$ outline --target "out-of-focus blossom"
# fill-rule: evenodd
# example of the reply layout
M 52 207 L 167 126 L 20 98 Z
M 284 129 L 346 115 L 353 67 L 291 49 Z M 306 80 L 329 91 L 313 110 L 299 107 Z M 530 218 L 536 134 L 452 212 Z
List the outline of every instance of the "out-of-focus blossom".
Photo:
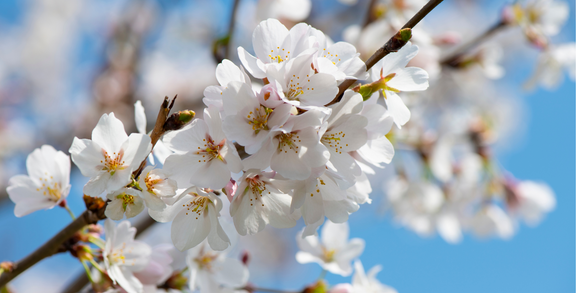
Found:
M 294 22 L 298 22 L 306 19 L 309 15 L 311 10 L 312 4 L 311 0 L 259 0 L 257 5 L 257 9 L 256 14 L 258 20 L 263 20 L 269 18 L 273 18 L 283 20 L 283 19 Z
M 134 272 L 142 271 L 146 266 L 150 260 L 151 248 L 146 244 L 142 242 L 134 240 L 136 229 L 130 226 L 129 221 L 122 221 L 117 227 L 113 221 L 107 220 L 105 223 L 106 245 L 103 251 L 104 264 L 109 277 L 114 283 L 118 283 L 126 292 L 131 293 L 143 292 L 143 284 L 134 276 Z
M 539 84 L 548 90 L 552 90 L 558 87 L 564 79 L 564 70 L 573 82 L 576 78 L 576 43 L 567 43 L 556 46 L 552 46 L 544 50 L 540 56 L 535 70 L 532 76 L 525 85 L 528 89 L 532 89 Z
M 301 250 L 295 255 L 298 262 L 303 264 L 313 262 L 317 263 L 324 269 L 332 273 L 347 276 L 352 273 L 352 269 L 351 262 L 362 254 L 365 244 L 363 239 L 355 238 L 348 240 L 349 232 L 349 227 L 347 223 L 337 224 L 327 221 L 321 231 L 321 238 L 315 235 L 304 237 L 299 233 L 296 238 L 298 246 Z

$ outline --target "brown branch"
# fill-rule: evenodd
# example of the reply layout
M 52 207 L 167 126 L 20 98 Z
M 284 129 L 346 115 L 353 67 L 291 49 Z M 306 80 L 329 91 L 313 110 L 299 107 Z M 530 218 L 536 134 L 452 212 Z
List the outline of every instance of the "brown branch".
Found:
M 402 48 L 404 44 L 398 47 L 397 41 L 397 37 L 400 32 L 399 30 L 395 35 L 390 38 L 387 43 L 380 48 L 365 62 L 367 71 L 372 67 L 380 60 L 390 53 L 395 52 Z M 419 11 L 403 26 L 401 30 L 407 28 L 411 29 L 417 24 L 437 6 L 444 0 L 431 0 Z M 357 80 L 351 79 L 347 79 L 342 82 L 339 86 L 339 91 L 335 99 L 326 106 L 331 105 L 341 100 L 343 94 L 345 90 L 349 88 Z
M 494 35 L 502 29 L 506 27 L 508 23 L 501 21 L 491 27 L 485 32 L 469 42 L 458 48 L 451 54 L 440 61 L 440 64 L 452 67 L 457 67 L 460 62 L 461 62 L 463 57 L 471 50 Z
M 152 150 L 157 142 L 166 131 L 164 126 L 168 118 L 168 116 L 172 108 L 177 97 L 177 94 L 170 102 L 168 97 L 165 97 L 163 102 L 159 110 L 155 125 L 150 135 L 152 146 Z M 138 169 L 133 172 L 133 177 L 138 179 L 138 177 L 146 165 L 147 159 L 144 159 L 141 163 Z
M 377 2 L 378 4 L 378 0 L 370 0 L 369 4 L 368 5 L 367 13 L 365 18 L 362 27 L 365 28 L 371 23 L 377 20 L 377 15 L 375 14 L 374 7 L 375 9 Z
M 231 13 L 229 25 L 228 30 L 228 40 L 226 46 L 225 44 L 225 49 L 224 58 L 226 59 L 230 59 L 230 54 L 232 43 L 232 39 L 234 31 L 236 20 L 236 15 L 238 8 L 240 0 L 234 0 L 234 1 Z
M 100 205 L 92 209 L 87 202 L 88 209 L 76 219 L 43 245 L 27 256 L 23 259 L 15 263 L 13 270 L 2 273 L 0 277 L 0 288 L 4 287 L 9 282 L 20 274 L 40 261 L 59 252 L 62 252 L 61 246 L 66 241 L 74 236 L 74 234 L 89 224 L 94 224 L 101 220 L 106 218 L 104 213 L 106 208 L 106 203 Z

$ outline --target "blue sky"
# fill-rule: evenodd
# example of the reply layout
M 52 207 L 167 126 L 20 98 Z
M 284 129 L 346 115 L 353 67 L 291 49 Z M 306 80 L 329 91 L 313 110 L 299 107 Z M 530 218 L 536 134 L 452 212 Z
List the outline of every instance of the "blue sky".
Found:
M 351 236 L 366 239 L 366 250 L 360 258 L 366 269 L 378 264 L 384 265 L 378 276 L 380 280 L 403 293 L 420 292 L 515 292 L 530 293 L 575 291 L 575 167 L 575 84 L 567 80 L 554 92 L 539 89 L 531 93 L 519 92 L 526 103 L 529 114 L 522 143 L 498 155 L 501 165 L 517 178 L 547 182 L 557 195 L 557 206 L 538 227 L 532 228 L 522 225 L 516 235 L 510 240 L 491 239 L 481 240 L 466 235 L 462 243 L 455 245 L 448 244 L 438 236 L 424 239 L 406 229 L 396 226 L 388 216 L 373 218 L 378 206 L 364 206 L 365 212 L 355 214 L 350 218 Z M 0 206 L 0 260 L 15 260 L 24 256 L 48 239 L 69 222 L 69 217 L 63 210 L 43 211 L 18 219 L 13 216 L 13 204 L 4 201 Z M 59 255 L 43 262 L 34 270 L 38 272 L 53 269 L 68 277 L 82 268 L 71 256 Z M 295 289 L 316 279 L 321 270 L 316 264 L 301 265 L 301 272 L 287 274 L 293 276 L 298 276 L 298 280 L 283 280 L 282 285 L 289 289 Z M 19 10 L 16 5 L 0 0 L 0 14 L 2 21 L 13 21 Z M 571 1 L 571 17 L 562 34 L 564 41 L 574 41 L 574 3 Z M 503 81 L 520 86 L 528 75 L 525 71 L 515 70 Z M 79 214 L 84 206 L 79 199 L 69 200 L 72 209 Z M 332 284 L 349 281 L 349 279 L 328 274 L 327 280 Z M 260 285 L 273 287 L 278 283 L 274 280 L 258 280 Z M 380 196 L 380 186 L 374 186 L 375 192 L 372 197 Z M 74 194 L 80 193 L 78 184 Z M 17 282 L 25 282 L 26 278 L 20 278 Z

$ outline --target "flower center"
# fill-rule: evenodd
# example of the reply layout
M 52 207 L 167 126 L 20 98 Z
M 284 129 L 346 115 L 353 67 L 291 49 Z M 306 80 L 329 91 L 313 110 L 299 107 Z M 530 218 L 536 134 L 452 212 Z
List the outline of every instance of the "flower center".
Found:
M 325 262 L 332 262 L 334 259 L 334 254 L 337 252 L 334 249 L 330 250 L 329 250 L 322 246 L 322 249 L 324 257 Z
M 310 82 L 309 75 L 306 76 L 306 78 L 307 82 L 302 79 L 301 81 L 300 76 L 293 75 L 288 86 L 288 90 L 285 94 L 288 100 L 299 100 L 298 96 L 304 94 L 304 84 L 308 82 Z M 314 88 L 305 87 L 307 91 L 312 90 L 314 90 Z
M 186 215 L 190 213 L 196 214 L 196 219 L 204 213 L 204 212 L 208 210 L 208 203 L 212 201 L 206 196 L 201 196 L 196 193 L 188 193 L 195 196 L 195 198 L 191 200 L 188 204 L 183 204 L 183 207 L 186 207 L 187 210 Z
M 39 177 L 40 182 L 42 182 L 42 186 L 36 189 L 38 192 L 42 192 L 43 195 L 47 197 L 51 200 L 55 202 L 56 202 L 60 199 L 62 195 L 61 191 L 61 187 L 60 183 L 56 182 L 52 182 L 53 178 L 53 176 L 48 176 L 48 173 L 45 173 L 46 177 L 46 178 Z
M 251 178 L 246 178 L 248 185 L 246 188 L 245 192 L 249 190 L 248 189 L 252 192 L 248 195 L 250 199 L 250 205 L 253 206 L 255 202 L 253 201 L 257 201 L 263 196 L 262 194 L 266 189 L 266 182 L 260 180 L 258 175 L 255 176 Z M 261 202 L 261 205 L 264 206 L 264 202 Z M 270 194 L 270 192 L 267 193 Z
M 275 50 L 271 50 L 270 55 L 269 53 L 270 62 L 275 62 L 280 63 L 289 60 L 290 51 L 286 52 L 284 48 L 277 47 L 277 49 Z
M 125 212 L 128 205 L 133 205 L 134 203 L 134 196 L 130 195 L 126 193 L 122 193 L 122 194 L 117 195 L 117 198 L 121 200 L 122 200 L 122 207 Z
M 154 185 L 158 184 L 163 182 L 164 180 L 158 176 L 154 175 L 147 175 L 144 181 L 145 181 L 146 186 L 148 191 L 149 192 L 156 195 L 156 194 L 154 191 Z
M 223 139 L 220 143 L 217 144 L 213 141 L 211 137 L 208 136 L 207 139 L 203 139 L 205 149 L 201 149 L 201 147 L 198 147 L 198 151 L 195 153 L 199 155 L 202 154 L 202 159 L 198 161 L 201 162 L 206 162 L 208 159 L 208 162 L 212 161 L 214 158 L 218 158 L 219 160 L 224 161 L 224 159 L 220 153 L 224 147 L 225 141 L 227 140 Z
M 112 254 L 108 255 L 108 260 L 113 264 L 119 264 L 126 265 L 126 258 L 124 252 L 126 248 L 126 243 L 122 243 L 122 246 L 119 248 L 113 249 Z M 132 260 L 132 263 L 127 264 L 131 266 L 135 265 L 135 260 Z M 132 253 L 132 248 L 128 249 L 128 253 Z
M 267 124 L 269 116 L 273 111 L 273 109 L 268 108 L 261 105 L 260 104 L 260 108 L 255 108 L 254 111 L 250 111 L 248 116 L 246 117 L 249 119 L 253 119 L 248 121 L 249 125 L 250 123 L 256 135 L 257 134 L 262 130 L 269 130 Z
M 295 143 L 297 142 L 301 142 L 298 135 L 294 133 L 284 133 L 277 135 L 276 138 L 279 142 L 278 149 L 279 152 L 284 151 L 286 154 L 288 150 L 292 150 L 296 153 L 298 153 L 299 146 Z
M 387 83 L 395 77 L 396 73 L 391 73 L 384 77 L 383 74 L 383 68 L 381 71 L 381 79 L 377 82 L 380 89 L 382 89 L 382 92 L 385 99 L 387 99 L 387 97 L 385 91 L 386 90 L 398 93 L 400 92 L 400 90 L 393 88 L 387 85 Z
M 204 252 L 206 253 L 201 253 L 198 257 L 194 258 L 194 261 L 199 265 L 200 269 L 204 269 L 208 271 L 212 271 L 212 265 L 213 261 L 217 258 L 217 255 L 213 253 L 209 252 Z
M 109 172 L 112 177 L 117 170 L 121 170 L 125 168 L 124 164 L 126 163 L 122 159 L 124 154 L 124 150 L 120 150 L 119 154 L 115 152 L 111 155 L 109 155 L 107 151 L 103 149 L 102 148 L 102 152 L 104 156 L 104 160 L 99 161 L 104 165 L 101 170 L 105 170 Z
M 331 134 L 326 133 L 322 136 L 321 141 L 324 145 L 329 147 L 333 149 L 336 153 L 342 154 L 342 145 L 341 147 L 340 142 L 345 136 L 345 132 L 341 131 L 337 133 L 329 133 Z M 348 144 L 345 145 L 348 146 Z

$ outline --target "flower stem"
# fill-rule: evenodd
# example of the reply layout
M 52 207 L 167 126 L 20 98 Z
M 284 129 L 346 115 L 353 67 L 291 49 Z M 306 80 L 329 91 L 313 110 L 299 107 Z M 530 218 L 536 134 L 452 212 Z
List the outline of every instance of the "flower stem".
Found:
M 104 275 L 105 273 L 101 266 L 92 259 L 89 260 L 89 261 L 100 273 Z
M 70 216 L 71 216 L 72 220 L 76 220 L 76 218 L 74 214 L 68 206 L 68 205 L 64 206 L 65 210 L 66 209 Z
M 90 282 L 90 283 L 94 283 L 93 279 L 92 278 L 90 270 L 85 261 L 81 261 L 82 264 L 86 272 L 86 276 L 87 276 Z
M 326 277 L 327 271 L 326 269 L 323 269 L 318 278 L 319 281 L 324 279 Z
M 494 35 L 502 29 L 507 27 L 507 23 L 501 20 L 486 31 L 469 42 L 458 48 L 451 54 L 440 61 L 440 64 L 452 67 L 456 67 L 460 64 L 462 57 L 472 49 L 476 47 Z

